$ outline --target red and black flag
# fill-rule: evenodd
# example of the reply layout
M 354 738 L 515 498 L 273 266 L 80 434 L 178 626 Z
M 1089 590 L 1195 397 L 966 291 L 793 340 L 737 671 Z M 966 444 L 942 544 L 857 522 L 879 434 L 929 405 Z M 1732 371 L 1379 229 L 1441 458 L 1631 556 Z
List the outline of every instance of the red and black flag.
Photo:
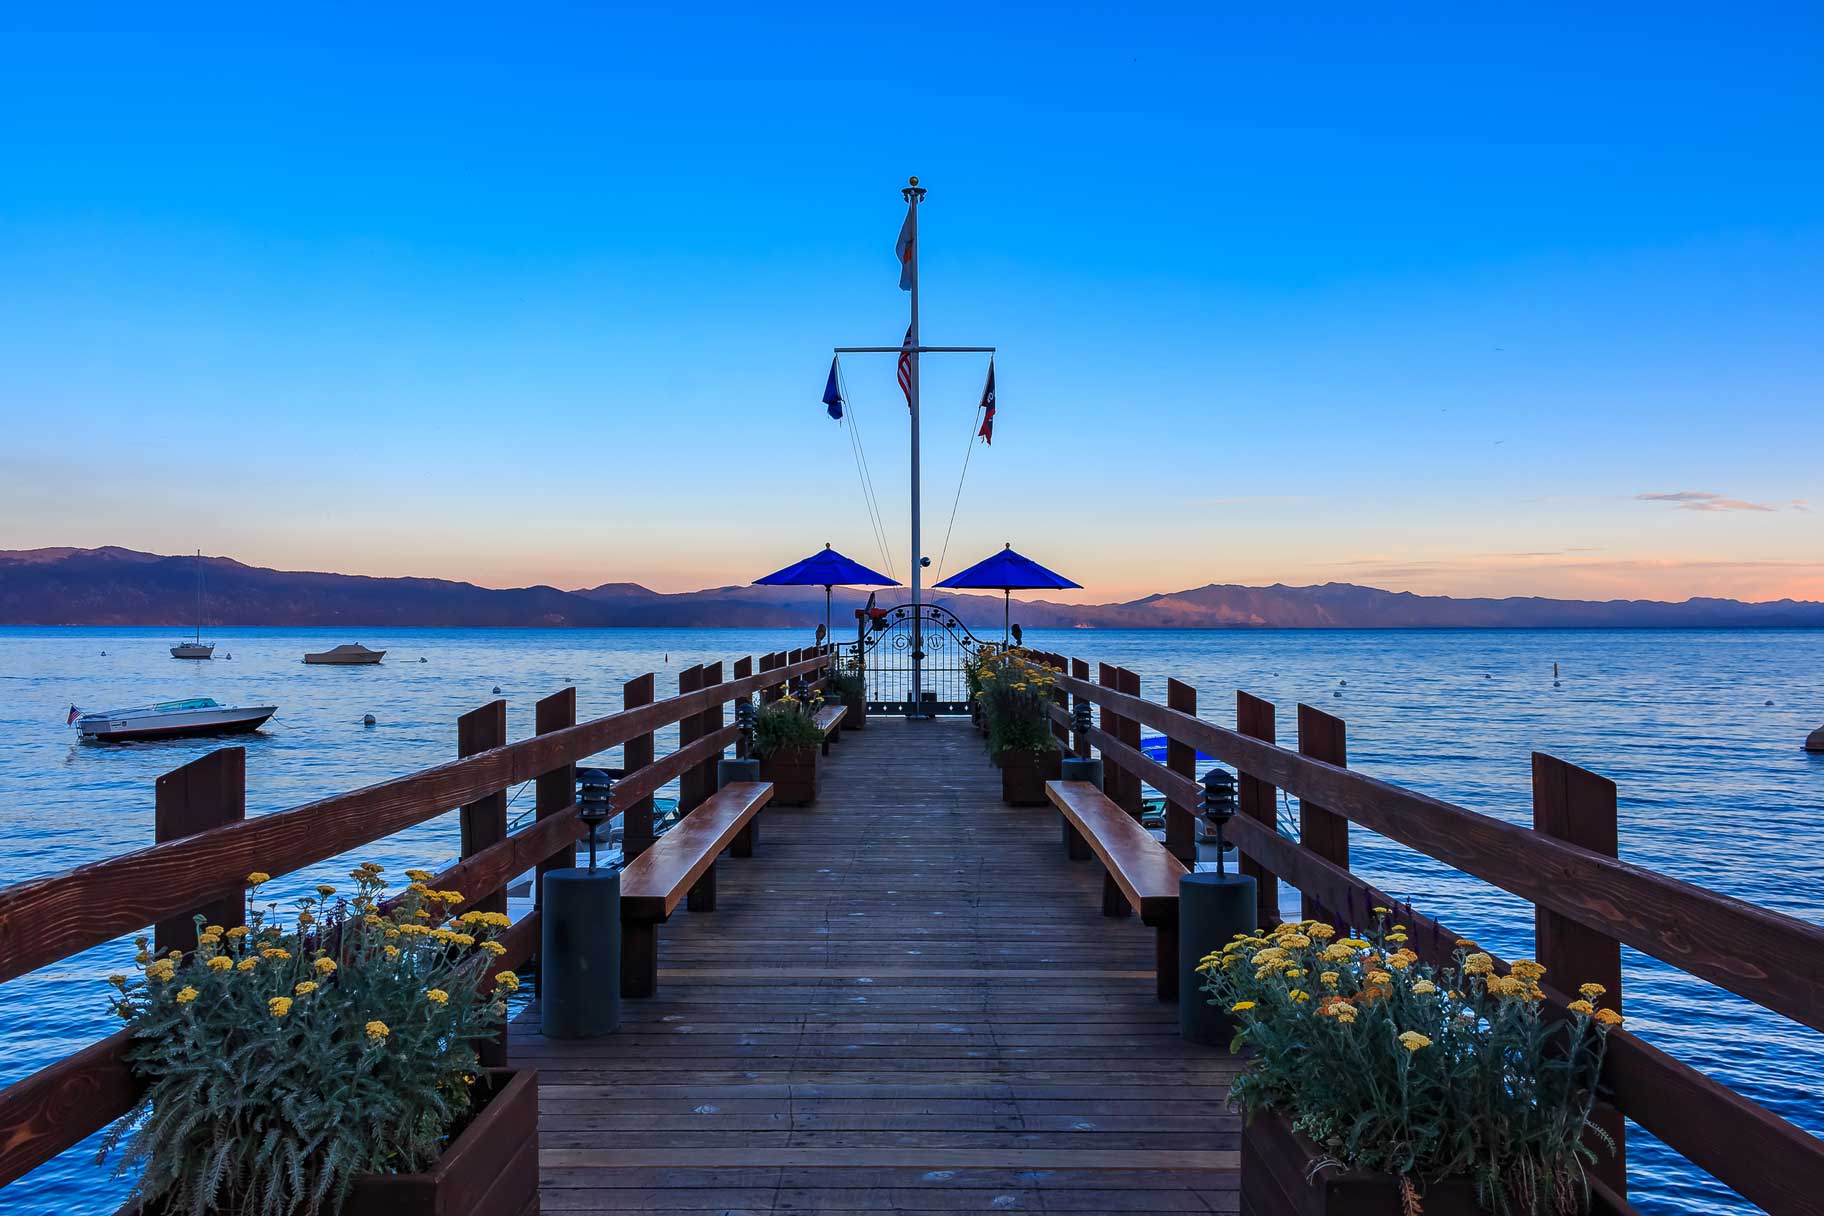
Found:
M 994 366 L 992 356 L 980 405 L 983 418 L 978 433 L 985 443 L 991 445 L 996 410 Z

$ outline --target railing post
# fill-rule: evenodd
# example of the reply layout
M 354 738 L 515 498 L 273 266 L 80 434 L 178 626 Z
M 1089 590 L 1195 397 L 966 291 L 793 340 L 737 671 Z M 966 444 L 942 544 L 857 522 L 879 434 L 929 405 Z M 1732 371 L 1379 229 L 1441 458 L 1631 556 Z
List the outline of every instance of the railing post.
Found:
M 718 755 L 705 760 L 695 767 L 699 802 L 706 800 L 715 792 L 716 786 L 715 774 Z M 718 703 L 705 709 L 698 717 L 697 739 L 701 739 L 719 732 L 723 728 L 724 718 L 722 704 Z M 703 667 L 700 688 L 712 688 L 723 683 L 723 665 L 721 660 Z
M 461 857 L 466 858 L 507 838 L 507 795 L 504 788 L 461 807 L 460 813 Z M 461 716 L 457 724 L 457 748 L 459 759 L 505 745 L 506 741 L 506 701 L 495 700 Z M 484 893 L 464 892 L 469 908 L 479 911 L 505 913 L 507 900 L 504 888 Z
M 753 675 L 754 661 L 753 656 L 745 656 L 735 661 L 732 671 L 732 679 L 737 680 L 745 679 Z M 735 750 L 736 758 L 743 759 L 748 759 L 746 737 L 738 737 Z
M 1054 720 L 1051 725 L 1053 735 L 1062 745 L 1062 751 L 1067 755 L 1071 753 L 1072 747 L 1069 728 Z M 1064 710 L 1068 717 L 1070 707 L 1070 697 L 1063 689 L 1054 685 L 1051 694 L 1053 704 Z M 1061 654 L 1051 653 L 1044 656 L 1047 665 L 1061 673 L 1067 671 L 1067 661 Z
M 1086 682 L 1090 681 L 1090 670 L 1086 660 L 1072 658 L 1071 663 L 1071 675 L 1079 681 Z M 1090 758 L 1091 747 L 1086 738 L 1078 741 L 1076 755 L 1082 759 Z M 1079 693 L 1073 700 L 1073 711 L 1075 705 L 1089 699 Z M 1107 765 L 1104 769 L 1105 788 L 1106 784 Z
M 1277 788 L 1240 769 L 1238 787 L 1238 812 L 1250 817 L 1269 831 L 1277 833 L 1276 816 Z M 1238 733 L 1270 743 L 1276 742 L 1275 706 L 1271 703 L 1238 690 L 1236 717 Z M 1239 860 L 1242 873 L 1254 877 L 1257 885 L 1257 923 L 1264 929 L 1280 923 L 1277 877 L 1257 861 L 1244 855 Z
M 1138 819 L 1138 810 L 1131 806 L 1127 792 L 1130 776 L 1114 758 L 1104 752 L 1104 793 L 1112 801 Z M 1101 705 L 1098 717 L 1100 730 L 1106 735 L 1119 741 L 1123 738 L 1120 715 L 1106 705 Z M 1097 684 L 1111 691 L 1119 691 L 1120 669 L 1107 663 L 1098 663 Z
M 781 665 L 782 657 L 779 653 L 773 652 L 762 656 L 759 663 L 759 668 L 762 673 L 770 672 Z M 765 704 L 777 700 L 779 694 L 776 686 L 769 686 L 761 689 L 760 694 L 760 703 Z
M 535 820 L 543 820 L 568 808 L 575 802 L 575 764 L 566 764 L 535 777 Z M 535 732 L 540 735 L 576 725 L 576 690 L 572 685 L 537 701 L 535 708 Z M 544 876 L 552 870 L 575 867 L 575 842 L 573 841 L 535 866 L 533 893 L 535 907 L 543 911 Z
M 155 843 L 165 843 L 243 819 L 245 815 L 245 748 L 235 747 L 219 749 L 155 779 Z M 154 948 L 159 955 L 173 950 L 191 951 L 198 945 L 194 916 L 202 913 L 206 923 L 231 928 L 245 924 L 245 897 L 241 888 L 209 897 L 184 916 L 161 921 L 154 927 Z
M 622 808 L 623 818 L 623 859 L 631 863 L 653 844 L 653 802 L 649 796 Z M 651 764 L 654 758 L 654 734 L 647 732 L 626 741 L 623 747 L 623 773 L 630 773 Z M 623 708 L 632 709 L 650 704 L 654 701 L 655 681 L 653 674 L 647 673 L 625 683 L 623 687 Z
M 1196 842 L 1197 806 L 1168 802 L 1166 817 L 1166 848 L 1189 869 L 1194 870 L 1197 857 Z M 1196 748 L 1167 735 L 1166 768 L 1196 783 Z M 1197 694 L 1194 688 L 1175 679 L 1168 679 L 1166 689 L 1166 707 L 1195 717 L 1197 713 Z
M 1128 771 L 1123 774 L 1123 797 L 1117 800 L 1136 820 L 1142 815 L 1142 779 L 1137 771 Z M 1141 746 L 1141 722 L 1118 715 L 1116 732 L 1119 740 L 1137 752 Z M 1115 690 L 1136 697 L 1140 695 L 1140 680 L 1137 674 L 1124 668 L 1117 668 Z
M 1300 798 L 1300 843 L 1319 856 L 1346 870 L 1349 866 L 1349 821 L 1344 817 Z M 1296 710 L 1299 753 L 1338 766 L 1346 766 L 1346 728 L 1343 720 L 1301 703 Z M 1341 932 L 1349 927 L 1340 921 L 1344 910 L 1326 908 L 1310 895 L 1301 893 L 1301 917 L 1308 919 L 1325 919 Z
M 680 814 L 686 814 L 704 800 L 700 771 L 695 765 L 679 774 L 678 810 Z M 678 748 L 682 749 L 701 737 L 701 714 L 690 714 L 682 717 L 678 723 Z M 678 678 L 678 692 L 685 695 L 704 687 L 704 668 L 699 664 L 679 672 Z
M 1532 754 L 1534 831 L 1611 858 L 1618 857 L 1617 787 L 1612 781 L 1546 754 Z M 1592 1003 L 1620 1012 L 1623 997 L 1620 942 L 1548 909 L 1535 908 L 1535 957 L 1547 970 L 1547 981 L 1572 1000 L 1578 997 L 1579 985 L 1598 982 L 1608 990 Z M 1588 1165 L 1591 1174 L 1625 1200 L 1626 1192 L 1625 1120 L 1611 1108 L 1599 1105 L 1593 1118 L 1616 1142 L 1613 1156 L 1595 1143 L 1596 1160 Z

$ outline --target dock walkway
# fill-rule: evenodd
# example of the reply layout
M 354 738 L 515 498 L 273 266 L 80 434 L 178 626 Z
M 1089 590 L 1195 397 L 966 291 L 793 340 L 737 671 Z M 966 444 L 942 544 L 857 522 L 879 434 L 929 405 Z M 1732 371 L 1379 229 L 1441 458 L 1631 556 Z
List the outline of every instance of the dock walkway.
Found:
M 833 748 L 819 801 L 809 808 L 768 808 L 753 859 L 722 859 L 716 913 L 679 912 L 661 931 L 658 997 L 626 1003 L 621 1033 L 588 1043 L 544 1040 L 531 1013 L 512 1027 L 511 1061 L 540 1070 L 542 1209 L 549 1212 L 723 1213 L 1236 1212 L 1239 1123 L 1222 1102 L 1235 1068 L 1227 1053 L 1181 1042 L 1174 1008 L 1154 999 L 1153 934 L 1134 920 L 1102 916 L 1099 866 L 1066 860 L 1054 811 L 1005 807 L 977 734 L 961 719 L 916 724 L 877 717 Z

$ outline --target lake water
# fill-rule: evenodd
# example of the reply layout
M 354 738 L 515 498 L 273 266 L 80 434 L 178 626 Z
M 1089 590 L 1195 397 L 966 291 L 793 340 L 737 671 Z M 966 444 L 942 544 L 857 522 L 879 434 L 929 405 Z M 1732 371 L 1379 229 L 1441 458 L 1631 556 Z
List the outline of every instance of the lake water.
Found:
M 1148 698 L 1162 700 L 1168 674 L 1199 688 L 1204 717 L 1230 725 L 1237 687 L 1278 703 L 1281 741 L 1294 738 L 1293 708 L 1301 699 L 1348 720 L 1350 766 L 1516 823 L 1530 823 L 1530 751 L 1544 750 L 1618 781 L 1623 858 L 1812 922 L 1824 922 L 1824 756 L 1801 751 L 1804 735 L 1824 721 L 1824 631 L 1032 631 L 1028 644 L 1134 669 Z M 621 682 L 653 670 L 663 696 L 684 666 L 807 644 L 804 633 L 766 630 L 217 630 L 215 662 L 170 660 L 168 630 L 0 627 L 0 885 L 54 872 L 151 843 L 154 778 L 221 744 L 207 739 L 131 745 L 81 744 L 64 724 L 71 703 L 97 709 L 188 696 L 281 707 L 264 732 L 246 738 L 249 814 L 269 812 L 453 758 L 455 717 L 499 694 L 507 700 L 510 738 L 531 733 L 533 701 L 572 682 L 584 717 L 618 709 Z M 1630 1028 L 1814 1133 L 1823 1133 L 1824 1037 L 1629 950 L 1623 961 Z M 133 950 L 125 938 L 0 986 L 0 1086 L 110 1033 L 102 976 L 123 969 Z M 1531 952 L 1531 906 L 1356 829 L 1352 867 L 1390 892 L 1510 957 Z M 1647 1214 L 1754 1211 L 1635 1129 L 1629 1147 L 1635 1204 Z M 0 1209 L 8 1213 L 107 1212 L 125 1187 L 93 1164 L 93 1140 L 3 1191 Z M 399 867 L 453 860 L 458 831 L 451 813 L 350 856 Z M 300 653 L 353 639 L 390 652 L 379 668 L 305 668 Z M 346 876 L 347 858 L 275 882 L 279 897 Z M 531 790 L 516 795 L 510 814 L 530 813 Z

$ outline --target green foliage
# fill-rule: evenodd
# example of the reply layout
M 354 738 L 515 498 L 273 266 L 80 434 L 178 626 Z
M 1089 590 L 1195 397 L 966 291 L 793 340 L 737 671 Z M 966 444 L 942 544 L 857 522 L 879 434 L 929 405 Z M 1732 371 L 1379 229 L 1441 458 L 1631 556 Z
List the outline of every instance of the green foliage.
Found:
M 823 703 L 821 696 L 814 694 L 803 700 L 787 695 L 759 707 L 755 717 L 754 750 L 759 757 L 770 757 L 781 752 L 822 745 L 823 734 L 813 719 Z
M 833 673 L 826 682 L 826 690 L 834 700 L 848 700 L 862 698 L 865 694 L 865 680 L 859 671 L 843 668 Z
M 1583 1165 L 1595 1156 L 1584 1142 L 1586 1128 L 1606 1140 L 1589 1119 L 1610 1026 L 1622 1019 L 1590 1003 L 1604 994 L 1599 985 L 1585 985 L 1568 1018 L 1556 1019 L 1543 1008 L 1539 963 L 1519 959 L 1503 977 L 1473 942 L 1458 941 L 1451 966 L 1433 968 L 1407 947 L 1405 927 L 1386 923 L 1386 909 L 1378 909 L 1374 940 L 1335 937 L 1330 925 L 1309 921 L 1282 925 L 1270 934 L 1243 936 L 1202 960 L 1205 993 L 1239 1019 L 1235 1046 L 1255 1049 L 1230 1098 L 1249 1116 L 1273 1109 L 1340 1162 L 1425 1183 L 1456 1176 L 1474 1180 L 1481 1203 L 1498 1214 L 1566 1214 L 1582 1210 L 1588 1198 Z
M 383 915 L 381 867 L 369 863 L 352 872 L 357 894 L 345 902 L 329 886 L 298 902 L 295 922 L 279 924 L 276 904 L 253 912 L 245 929 L 202 925 L 196 952 L 153 959 L 141 937 L 138 975 L 113 977 L 111 1003 L 133 1036 L 128 1060 L 147 1085 L 143 1098 L 106 1136 L 99 1159 L 121 1150 L 116 1175 L 141 1168 L 135 1195 L 149 1210 L 187 1215 L 294 1216 L 337 1211 L 358 1173 L 411 1173 L 431 1167 L 469 1106 L 478 1068 L 475 1040 L 499 1031 L 517 976 L 503 971 L 484 989 L 490 964 L 504 949 L 491 937 L 508 923 L 504 914 L 468 912 L 445 925 L 461 894 L 427 889 L 428 873 L 408 870 L 413 885 Z
M 1049 751 L 1059 746 L 1050 728 L 1051 692 L 1056 680 L 1052 670 L 1028 658 L 1023 650 L 1009 648 L 986 652 L 965 669 L 987 728 L 987 746 L 990 756 L 997 759 L 1007 750 Z

